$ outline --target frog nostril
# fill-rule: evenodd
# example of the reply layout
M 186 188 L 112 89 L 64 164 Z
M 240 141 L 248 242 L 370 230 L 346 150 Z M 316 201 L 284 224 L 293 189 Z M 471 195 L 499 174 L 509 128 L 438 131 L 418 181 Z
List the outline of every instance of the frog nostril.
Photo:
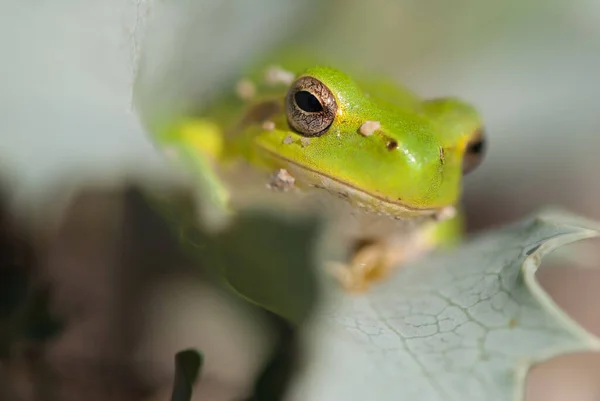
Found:
M 391 139 L 387 141 L 386 146 L 389 151 L 390 149 L 390 151 L 398 148 L 398 143 L 396 140 L 392 139 Z

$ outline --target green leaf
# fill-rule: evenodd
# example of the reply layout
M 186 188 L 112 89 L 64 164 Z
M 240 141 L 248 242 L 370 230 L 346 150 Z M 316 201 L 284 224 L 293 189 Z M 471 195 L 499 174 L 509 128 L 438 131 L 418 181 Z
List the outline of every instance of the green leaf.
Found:
M 215 242 L 220 254 L 223 278 L 241 295 L 264 308 L 297 324 L 303 323 L 317 301 L 317 295 L 315 248 L 315 241 L 319 236 L 320 227 L 316 219 L 284 218 L 270 213 L 259 212 L 240 215 L 228 229 L 217 236 Z
M 236 295 L 277 315 L 296 325 L 301 324 L 309 315 L 318 301 L 317 266 L 317 246 L 324 226 L 316 216 L 287 214 L 283 211 L 257 209 L 240 211 L 217 230 L 210 224 L 198 224 L 189 192 L 181 196 L 154 196 L 148 199 L 177 233 L 183 246 L 198 263 L 198 268 L 203 270 L 217 284 L 222 284 Z
M 516 225 L 482 235 L 467 243 L 455 252 L 435 256 L 406 267 L 391 279 L 362 296 L 339 294 L 335 300 L 324 306 L 311 331 L 309 361 L 306 369 L 296 382 L 287 400 L 360 400 L 375 399 L 380 401 L 495 400 L 522 399 L 524 380 L 528 369 L 532 364 L 569 352 L 600 349 L 600 341 L 580 327 L 559 308 L 538 284 L 534 276 L 543 256 L 566 244 L 599 235 L 597 224 L 565 213 L 545 211 Z

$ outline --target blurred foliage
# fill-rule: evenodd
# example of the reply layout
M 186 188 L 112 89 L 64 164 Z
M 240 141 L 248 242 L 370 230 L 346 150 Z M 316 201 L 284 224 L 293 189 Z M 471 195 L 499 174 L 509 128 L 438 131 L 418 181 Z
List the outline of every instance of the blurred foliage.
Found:
M 62 325 L 51 313 L 49 306 L 51 290 L 47 284 L 40 281 L 36 274 L 39 267 L 31 233 L 22 225 L 18 225 L 10 212 L 8 205 L 8 195 L 0 192 L 0 359 L 9 358 L 15 346 L 21 343 L 37 345 L 42 344 L 60 331 Z
M 242 211 L 231 220 L 224 228 L 216 230 L 210 229 L 198 220 L 199 210 L 190 192 L 183 191 L 165 196 L 156 192 L 147 192 L 147 199 L 166 220 L 179 238 L 186 251 L 197 261 L 197 268 L 213 280 L 213 284 L 232 289 L 233 293 L 268 311 L 277 328 L 277 340 L 270 358 L 266 361 L 262 372 L 258 377 L 250 401 L 272 401 L 281 400 L 294 376 L 299 360 L 298 349 L 299 341 L 297 332 L 309 317 L 320 300 L 317 282 L 318 272 L 317 247 L 324 224 L 315 216 L 290 215 L 278 210 L 267 211 L 258 209 Z
M 320 237 L 321 225 L 316 217 L 286 215 L 281 212 L 258 210 L 245 211 L 236 216 L 226 228 L 211 234 L 198 220 L 197 211 L 191 198 L 178 197 L 173 199 L 155 198 L 151 201 L 170 223 L 189 253 L 196 259 L 201 269 L 219 282 L 225 284 L 237 294 L 254 303 L 298 325 L 305 321 L 318 301 L 318 293 L 316 276 L 317 260 L 316 246 Z
M 223 230 L 209 233 L 195 218 L 197 211 L 190 191 L 179 188 L 146 189 L 142 184 L 130 183 L 117 189 L 78 188 L 60 220 L 59 228 L 50 235 L 57 237 L 46 241 L 49 247 L 36 258 L 32 236 L 23 234 L 23 224 L 9 224 L 9 213 L 2 212 L 2 277 L 0 281 L 2 336 L 2 357 L 8 361 L 12 361 L 11 347 L 22 342 L 42 344 L 64 328 L 49 314 L 51 289 L 39 279 L 47 274 L 40 266 L 55 263 L 62 269 L 67 261 L 79 269 L 90 264 L 89 258 L 100 251 L 98 263 L 105 259 L 112 264 L 104 267 L 118 272 L 118 281 L 114 283 L 123 293 L 113 300 L 118 309 L 112 319 L 115 331 L 113 349 L 121 351 L 120 364 L 127 367 L 129 355 L 127 348 L 144 336 L 143 328 L 129 322 L 133 308 L 146 287 L 165 274 L 181 274 L 171 270 L 173 265 L 192 259 L 195 272 L 190 273 L 208 285 L 225 291 L 241 303 L 264 308 L 264 315 L 273 322 L 275 341 L 258 377 L 252 400 L 266 400 L 281 399 L 297 363 L 297 331 L 310 314 L 319 299 L 315 274 L 316 265 L 315 244 L 319 237 L 320 225 L 316 219 L 255 210 L 242 213 Z M 176 371 L 172 397 L 176 401 L 189 399 L 203 359 L 196 350 L 183 350 L 176 355 Z M 34 375 L 48 394 L 56 394 L 58 384 L 55 369 L 45 364 L 43 351 L 35 353 L 41 364 Z M 57 257 L 51 248 L 60 246 L 57 260 L 47 259 Z M 52 220 L 57 217 L 44 216 Z M 87 249 L 82 255 L 80 249 Z
M 197 351 L 193 349 L 189 349 L 187 350 L 182 350 L 175 355 L 175 376 L 171 401 L 190 401 L 192 396 L 192 389 L 199 376 L 203 361 L 202 355 Z
M 288 325 L 280 325 L 279 340 L 276 350 L 266 364 L 262 372 L 256 379 L 252 396 L 246 401 L 276 401 L 284 399 L 300 370 L 299 368 L 303 359 L 300 335 L 296 328 Z

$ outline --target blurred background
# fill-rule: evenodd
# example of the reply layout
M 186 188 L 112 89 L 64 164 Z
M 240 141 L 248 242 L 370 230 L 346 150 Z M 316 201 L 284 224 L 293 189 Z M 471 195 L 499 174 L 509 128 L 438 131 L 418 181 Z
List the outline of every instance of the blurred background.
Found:
M 67 381 L 65 393 L 76 399 L 93 387 L 101 399 L 166 399 L 173 353 L 189 345 L 211 349 L 197 338 L 217 338 L 243 332 L 243 337 L 215 347 L 223 366 L 210 367 L 197 399 L 240 399 L 268 350 L 270 323 L 248 318 L 220 294 L 197 290 L 203 283 L 186 280 L 190 263 L 169 258 L 155 262 L 151 281 L 145 258 L 122 262 L 123 245 L 115 234 L 127 226 L 127 191 L 120 189 L 125 176 L 170 181 L 174 174 L 148 140 L 142 121 L 207 102 L 251 60 L 287 43 L 298 42 L 350 64 L 390 75 L 424 96 L 457 95 L 474 103 L 482 113 L 489 137 L 489 152 L 483 165 L 467 179 L 464 198 L 472 232 L 513 221 L 546 205 L 557 205 L 600 220 L 600 180 L 597 175 L 600 144 L 600 116 L 597 99 L 600 92 L 600 2 L 593 0 L 454 0 L 292 1 L 272 0 L 223 2 L 212 0 L 162 2 L 157 0 L 56 1 L 52 2 L 0 0 L 0 81 L 0 165 L 6 184 L 12 226 L 28 228 L 27 241 L 35 248 L 40 272 L 59 288 L 52 307 L 70 322 L 66 331 L 43 351 L 62 363 L 64 372 L 80 375 Z M 533 369 L 527 400 L 600 400 L 600 359 L 595 355 L 558 358 Z M 594 291 L 600 282 L 600 273 L 584 268 L 543 270 L 539 278 L 557 301 L 587 328 L 600 335 L 599 297 Z M 73 360 L 86 361 L 87 366 L 122 366 L 122 373 L 110 368 L 88 371 L 63 366 Z M 81 191 L 79 185 L 92 181 L 110 189 Z M 235 346 L 255 350 L 240 358 Z M 219 318 L 207 326 L 201 316 Z M 600 258 L 600 252 L 587 259 L 590 265 Z M 97 382 L 108 371 L 109 381 Z M 147 327 L 142 337 L 138 323 Z M 126 326 L 128 335 L 116 333 Z

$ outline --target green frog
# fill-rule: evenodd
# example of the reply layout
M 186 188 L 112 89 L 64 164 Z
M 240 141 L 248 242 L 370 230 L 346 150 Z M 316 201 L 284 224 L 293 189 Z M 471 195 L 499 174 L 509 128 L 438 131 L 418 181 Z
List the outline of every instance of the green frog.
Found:
M 328 263 L 328 269 L 348 291 L 364 291 L 374 282 L 388 276 L 394 266 L 401 265 L 433 249 L 453 245 L 462 236 L 462 215 L 458 207 L 464 175 L 474 170 L 482 160 L 487 145 L 481 118 L 473 106 L 457 98 L 422 99 L 403 86 L 389 79 L 369 76 L 352 76 L 337 68 L 318 63 L 282 59 L 253 69 L 198 116 L 185 116 L 154 134 L 157 143 L 175 153 L 194 174 L 199 185 L 215 207 L 225 215 L 233 214 L 231 194 L 235 187 L 226 183 L 219 172 L 224 166 L 241 165 L 261 174 L 265 185 L 258 186 L 265 191 L 316 193 L 343 201 L 341 224 L 347 231 L 342 234 L 347 245 L 347 259 Z

